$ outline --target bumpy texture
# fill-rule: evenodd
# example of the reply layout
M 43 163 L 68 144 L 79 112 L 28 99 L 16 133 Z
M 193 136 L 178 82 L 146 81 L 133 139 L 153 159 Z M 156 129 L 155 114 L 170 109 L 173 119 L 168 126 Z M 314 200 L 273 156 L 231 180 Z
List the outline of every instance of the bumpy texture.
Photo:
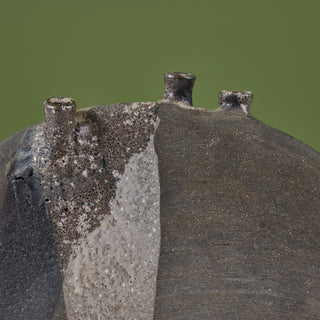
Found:
M 61 138 L 56 126 L 50 127 L 51 123 L 44 123 L 38 131 L 34 139 L 33 150 L 33 165 L 35 169 L 42 177 L 44 192 L 46 196 L 45 200 L 55 226 L 59 250 L 63 269 L 66 265 L 73 246 L 79 240 L 98 227 L 101 221 L 106 215 L 110 215 L 110 201 L 115 197 L 116 185 L 124 171 L 125 165 L 132 155 L 142 152 L 146 147 L 155 129 L 157 122 L 152 103 L 134 103 L 132 104 L 120 104 L 107 107 L 98 107 L 78 112 L 76 116 L 77 124 L 73 131 L 68 132 L 69 136 L 62 137 L 65 144 L 61 146 Z M 56 144 L 60 144 L 57 151 L 66 150 L 62 153 L 51 154 Z M 63 131 L 67 131 L 64 126 Z
M 152 319 L 153 314 L 160 242 L 160 193 L 157 157 L 154 150 L 152 138 L 144 151 L 133 156 L 125 166 L 125 170 L 116 187 L 116 194 L 110 205 L 110 214 L 104 218 L 96 229 L 80 242 L 72 254 L 65 274 L 64 293 L 68 315 L 69 319 Z
M 159 121 L 155 111 L 155 103 L 132 103 L 98 107 L 79 111 L 73 120 L 73 108 L 65 109 L 59 105 L 55 108 L 49 106 L 46 110 L 46 122 L 39 126 L 33 141 L 32 164 L 41 179 L 45 197 L 45 202 L 53 222 L 63 278 L 63 292 L 58 307 L 66 308 L 68 319 L 128 319 L 132 317 L 149 320 L 153 315 L 160 240 L 160 223 L 159 184 L 157 160 L 153 145 L 153 136 Z M 60 312 L 56 311 L 55 318 L 60 319 Z
M 23 131 L 0 144 L 0 313 L 5 320 L 27 319 L 38 320 L 126 319 L 243 320 L 318 320 L 320 312 L 320 259 L 319 250 L 320 210 L 320 154 L 291 137 L 261 123 L 250 115 L 251 92 L 224 91 L 219 94 L 220 109 L 212 111 L 192 108 L 192 89 L 195 78 L 192 74 L 171 72 L 164 75 L 166 91 L 162 100 L 155 103 L 133 103 L 96 107 L 76 112 L 75 102 L 68 98 L 51 98 L 45 104 L 45 122 Z

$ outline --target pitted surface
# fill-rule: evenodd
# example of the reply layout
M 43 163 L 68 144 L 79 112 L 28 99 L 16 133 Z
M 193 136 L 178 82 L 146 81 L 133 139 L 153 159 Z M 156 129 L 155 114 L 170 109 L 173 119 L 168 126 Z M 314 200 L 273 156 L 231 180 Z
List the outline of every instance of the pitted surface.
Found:
M 157 157 L 154 150 L 152 138 L 144 151 L 138 154 L 133 155 L 125 166 L 124 172 L 116 186 L 116 194 L 110 205 L 110 215 L 105 216 L 98 227 L 79 242 L 72 254 L 65 273 L 64 290 L 68 320 L 93 319 L 140 319 L 151 320 L 153 315 L 160 240 L 160 192 Z
M 7 166 L 1 170 L 0 183 L 4 182 L 0 219 L 0 252 L 3 270 L 0 291 L 10 287 L 9 298 L 0 301 L 0 309 L 8 320 L 23 318 L 59 320 L 75 319 L 151 319 L 288 320 L 317 320 L 320 313 L 319 245 L 320 157 L 318 153 L 291 137 L 265 125 L 248 115 L 251 93 L 223 91 L 221 109 L 211 111 L 192 108 L 190 99 L 185 104 L 179 86 L 169 86 L 166 97 L 157 103 L 136 103 L 105 106 L 79 111 L 74 119 L 74 108 L 59 108 L 46 115 L 46 123 L 34 127 L 31 140 L 26 143 L 24 133 L 1 145 L 1 149 L 13 156 L 12 161 L 1 154 L 0 163 Z M 184 96 L 191 97 L 191 85 L 182 86 Z M 160 259 L 158 264 L 160 232 L 161 227 Z M 72 100 L 56 99 L 67 104 Z M 17 285 L 10 286 L 10 281 L 15 281 Z M 54 241 L 58 244 L 60 259 Z M 58 261 L 63 272 L 61 278 Z M 63 278 L 63 294 L 60 289 Z
M 34 156 L 33 161 L 35 168 L 42 177 L 44 192 L 46 196 L 45 200 L 49 209 L 56 231 L 56 237 L 63 267 L 65 267 L 73 245 L 79 240 L 98 227 L 105 216 L 110 214 L 109 201 L 115 197 L 116 184 L 124 171 L 125 165 L 132 155 L 142 152 L 146 147 L 155 129 L 156 119 L 152 103 L 132 103 L 98 107 L 79 111 L 76 115 L 76 125 L 75 130 L 64 130 L 71 133 L 71 140 L 64 136 L 65 145 L 61 147 L 54 133 L 54 128 L 50 129 L 46 124 L 42 124 L 42 129 L 38 131 L 34 140 L 33 149 Z M 57 143 L 65 152 L 52 157 L 52 149 Z M 59 114 L 60 118 L 64 114 Z

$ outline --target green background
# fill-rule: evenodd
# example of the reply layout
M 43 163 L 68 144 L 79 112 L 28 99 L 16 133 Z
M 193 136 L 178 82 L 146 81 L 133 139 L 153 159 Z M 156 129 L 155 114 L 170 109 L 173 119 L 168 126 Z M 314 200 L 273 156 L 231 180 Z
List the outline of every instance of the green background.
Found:
M 162 73 L 166 71 L 193 72 L 197 77 L 194 92 L 194 106 L 199 107 L 214 108 L 218 106 L 217 95 L 220 90 L 251 90 L 254 94 L 252 112 L 255 117 L 270 125 L 298 138 L 320 151 L 319 124 L 320 112 L 318 98 L 319 92 L 320 42 L 319 38 L 320 22 L 320 1 L 265 1 L 253 0 L 249 1 L 177 0 L 76 1 L 18 0 L 0 0 L 1 68 L 0 78 L 1 92 L 0 141 L 26 127 L 43 120 L 42 102 L 50 96 L 63 96 L 75 98 L 79 108 L 97 105 L 134 101 L 157 101 L 163 94 Z

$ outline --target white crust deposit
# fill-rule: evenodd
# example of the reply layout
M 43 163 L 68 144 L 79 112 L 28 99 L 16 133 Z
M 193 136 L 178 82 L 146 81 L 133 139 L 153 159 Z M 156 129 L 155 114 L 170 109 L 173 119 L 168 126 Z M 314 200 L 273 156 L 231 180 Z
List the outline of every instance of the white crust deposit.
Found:
M 102 220 L 100 226 L 81 240 L 72 253 L 65 274 L 63 289 L 68 319 L 76 320 L 87 319 L 146 319 L 151 320 L 153 316 L 160 243 L 160 189 L 158 171 L 158 160 L 154 148 L 153 136 L 142 153 L 133 155 L 125 167 L 125 171 L 117 184 L 116 194 L 110 205 L 111 213 Z

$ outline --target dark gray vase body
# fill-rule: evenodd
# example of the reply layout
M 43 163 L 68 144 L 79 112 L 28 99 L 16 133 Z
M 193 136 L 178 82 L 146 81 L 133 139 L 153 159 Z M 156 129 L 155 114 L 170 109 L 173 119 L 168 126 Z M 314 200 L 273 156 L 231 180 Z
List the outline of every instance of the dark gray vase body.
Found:
M 155 103 L 132 103 L 97 107 L 75 112 L 74 100 L 63 98 L 51 98 L 45 103 L 46 121 L 15 135 L 0 144 L 0 311 L 2 319 L 198 319 L 241 320 L 282 319 L 289 320 L 320 319 L 320 257 L 319 253 L 320 225 L 319 199 L 320 193 L 320 155 L 301 142 L 254 119 L 250 114 L 251 92 L 224 92 L 220 94 L 220 108 L 213 111 L 193 108 L 191 95 L 194 79 L 192 74 L 166 73 L 166 92 L 163 99 Z
M 155 314 L 155 319 L 315 319 L 320 316 L 319 247 L 319 183 L 320 179 L 319 154 L 291 137 L 267 126 L 245 114 L 226 109 L 214 112 L 198 111 L 188 111 L 188 117 L 183 109 L 163 104 L 159 109 L 160 122 L 155 141 L 159 162 L 161 193 L 161 244 Z

